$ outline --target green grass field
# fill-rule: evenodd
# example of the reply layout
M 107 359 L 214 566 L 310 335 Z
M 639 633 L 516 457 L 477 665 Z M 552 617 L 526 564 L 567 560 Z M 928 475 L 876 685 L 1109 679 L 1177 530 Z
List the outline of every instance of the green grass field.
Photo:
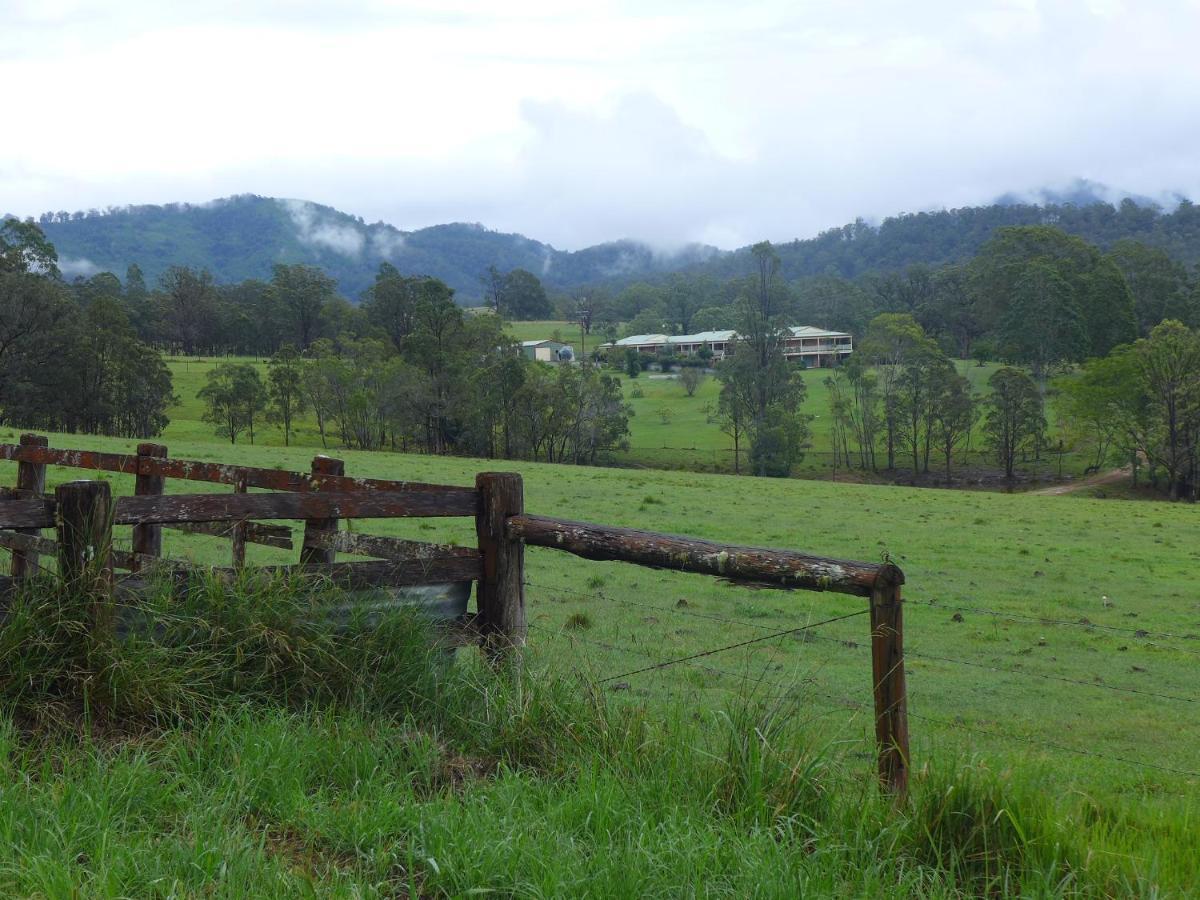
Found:
M 720 472 L 733 472 L 733 441 L 710 418 L 717 405 L 719 382 L 709 375 L 690 398 L 674 374 L 643 372 L 636 380 L 620 374 L 623 393 L 635 413 L 630 420 L 629 450 L 613 453 L 613 462 L 624 466 Z M 202 421 L 203 406 L 196 396 L 212 367 L 230 361 L 256 363 L 266 375 L 266 361 L 239 357 L 223 358 L 167 357 L 179 403 L 170 412 L 171 421 L 163 437 L 167 441 L 215 441 L 212 427 Z M 811 445 L 794 473 L 807 478 L 848 477 L 846 472 L 835 473 L 832 467 L 828 392 L 823 382 L 830 373 L 826 370 L 807 370 L 803 375 L 808 391 L 803 410 L 813 417 L 810 422 Z M 291 442 L 299 446 L 320 447 L 322 442 L 313 417 L 301 417 Z M 999 367 L 994 363 L 982 368 L 970 362 L 959 362 L 960 371 L 970 379 L 977 392 L 985 392 L 987 378 Z M 257 428 L 256 443 L 261 446 L 283 446 L 282 430 L 264 423 Z M 1092 460 L 1081 454 L 1066 454 L 1063 473 L 1076 476 Z M 1028 463 L 1026 468 L 1048 477 L 1056 473 L 1056 459 L 1047 456 L 1040 464 Z M 539 329 L 566 324 L 551 322 L 521 322 L 509 327 Z M 970 444 L 977 460 L 982 449 L 982 435 L 974 434 Z M 1052 397 L 1047 412 L 1053 442 L 1055 417 Z M 900 453 L 897 465 L 903 469 L 907 461 Z M 743 464 L 748 453 L 742 446 Z
M 639 471 L 346 452 L 347 474 L 470 484 L 477 469 L 502 467 L 523 472 L 528 511 L 869 561 L 888 553 L 906 571 L 906 632 L 915 771 L 979 768 L 1024 791 L 1033 783 L 1062 802 L 1054 815 L 1083 829 L 1097 853 L 1119 855 L 1171 896 L 1200 879 L 1194 848 L 1197 787 L 1200 749 L 1195 673 L 1200 645 L 1200 603 L 1193 576 L 1200 554 L 1200 524 L 1190 507 L 1157 502 L 1121 503 L 1080 498 L 936 491 L 794 480 L 778 481 L 679 472 Z M 867 620 L 864 615 L 817 629 L 812 640 L 788 635 L 642 675 L 624 672 L 863 608 L 859 600 L 833 595 L 748 590 L 704 578 L 580 560 L 551 550 L 530 549 L 527 564 L 531 655 L 538 670 L 609 678 L 603 693 L 621 705 L 704 716 L 748 696 L 796 700 L 809 727 L 837 748 L 854 784 L 871 785 L 872 758 Z M 306 470 L 314 450 L 308 447 L 230 446 L 174 423 L 166 440 L 173 456 Z M 444 822 L 461 822 L 456 803 L 473 805 L 494 840 L 516 784 L 503 780 L 439 805 Z M 364 531 L 472 544 L 474 527 L 466 520 L 355 522 Z M 254 726 L 239 720 L 221 735 L 258 760 L 252 774 L 261 791 L 293 790 L 295 779 L 255 748 Z M 229 546 L 216 539 L 167 533 L 166 554 L 224 564 Z M 342 725 L 285 721 L 271 725 L 265 742 L 323 742 Z M 182 777 L 173 767 L 184 749 L 174 745 L 166 760 L 121 757 L 148 784 Z M 64 797 L 89 790 L 100 764 L 75 761 L 79 767 L 45 775 Z M 29 781 L 20 791 L 57 828 L 67 828 L 69 809 Z M 367 830 L 374 798 L 354 792 L 339 799 L 337 781 L 320 816 L 334 816 L 344 801 Z M 129 812 L 100 808 L 93 815 L 112 829 L 113 853 L 131 852 Z M 194 841 L 219 857 L 222 838 L 206 831 L 204 812 L 191 811 L 186 822 Z M 134 442 L 53 435 L 51 446 L 130 450 Z M 250 561 L 291 561 L 295 553 L 252 546 Z M 81 476 L 79 472 L 52 468 L 51 483 Z M 129 477 L 113 476 L 118 495 L 132 491 Z M 13 484 L 14 466 L 2 464 L 0 483 Z M 170 482 L 173 492 L 218 488 Z M 558 793 L 546 803 L 571 802 Z
M 522 471 L 528 511 L 869 561 L 888 553 L 904 570 L 915 797 L 963 771 L 995 781 L 1016 797 L 1053 798 L 1043 816 L 1082 835 L 1088 850 L 1124 866 L 1164 896 L 1184 894 L 1200 877 L 1192 849 L 1200 768 L 1200 733 L 1194 675 L 1200 648 L 1200 598 L 1194 589 L 1200 526 L 1189 507 L 1156 502 L 1124 503 L 1072 496 L 948 492 L 804 480 L 777 481 L 654 469 L 605 469 L 329 450 L 347 460 L 347 474 L 466 484 L 484 467 Z M 36 784 L 25 775 L 40 757 L 10 735 L 8 812 L 13 856 L 0 854 L 0 891 L 55 895 L 86 874 L 93 894 L 129 894 L 130 878 L 158 871 L 175 893 L 194 893 L 227 859 L 233 892 L 262 892 L 276 882 L 282 892 L 388 893 L 363 874 L 400 865 L 371 862 L 412 844 L 412 828 L 435 828 L 436 864 L 454 872 L 439 878 L 426 860 L 406 857 L 402 866 L 448 893 L 483 884 L 535 895 L 586 892 L 573 876 L 585 872 L 618 894 L 662 893 L 690 867 L 727 873 L 729 885 L 747 885 L 754 866 L 778 863 L 764 847 L 723 830 L 676 822 L 672 838 L 694 846 L 691 856 L 643 837 L 641 851 L 621 850 L 592 834 L 567 848 L 524 843 L 525 852 L 560 854 L 524 887 L 502 854 L 477 854 L 472 841 L 504 841 L 505 829 L 530 829 L 547 808 L 564 828 L 574 812 L 610 803 L 615 822 L 635 831 L 667 813 L 558 783 L 514 772 L 432 799 L 390 782 L 386 735 L 356 717 L 231 713 L 207 732 L 204 780 L 181 773 L 179 759 L 196 738 L 174 732 L 151 750 L 56 749 L 63 770 Z M 838 791 L 873 791 L 869 641 L 865 616 L 637 675 L 632 670 L 862 609 L 858 600 L 831 595 L 750 590 L 702 578 L 579 559 L 533 548 L 526 557 L 531 671 L 549 674 L 585 673 L 615 707 L 710 728 L 709 717 L 751 699 L 797 704 L 803 731 L 838 759 Z M 290 448 L 275 428 L 263 428 L 256 446 L 223 442 L 201 420 L 196 394 L 217 359 L 171 359 L 179 402 L 163 440 L 173 456 L 304 470 L 321 445 L 315 427 L 305 422 Z M 664 466 L 646 448 L 683 447 L 719 456 L 729 439 L 706 421 L 717 387 L 711 378 L 689 399 L 677 380 L 643 375 L 622 385 L 635 409 L 629 464 Z M 941 894 L 944 886 L 863 867 L 861 880 L 846 880 L 847 857 L 834 855 L 787 883 L 821 885 L 817 892 L 875 896 L 888 884 L 900 893 Z M 473 545 L 472 522 L 443 519 L 352 523 L 357 530 Z M 366 793 L 289 754 L 285 744 L 360 760 L 377 772 Z M 271 831 L 245 819 L 244 794 L 217 791 L 210 805 L 199 798 L 214 780 L 247 777 L 271 796 Z M 227 541 L 167 531 L 165 553 L 203 563 L 228 564 Z M 824 372 L 807 372 L 814 447 L 828 442 Z M 55 434 L 51 446 L 131 450 L 133 441 Z M 79 845 L 106 863 L 59 868 L 58 857 Z M 86 828 L 63 796 L 101 797 Z M 296 552 L 250 546 L 250 562 L 293 562 Z M 149 863 L 160 826 L 172 848 L 166 861 Z M 148 821 L 117 811 L 139 801 L 154 811 Z M 168 483 L 170 492 L 228 490 L 214 485 Z M 130 477 L 103 475 L 120 495 L 133 491 Z M 745 856 L 735 864 L 716 848 L 732 841 Z M 374 810 L 386 801 L 409 811 L 398 818 Z M 83 473 L 51 468 L 50 485 Z M 16 467 L 0 463 L 0 483 L 13 484 Z M 964 368 L 981 385 L 992 368 Z M 346 803 L 356 810 L 347 827 L 337 818 Z M 257 760 L 243 775 L 230 758 Z M 16 441 L 17 431 L 0 429 L 0 440 Z M 1071 893 L 1066 883 L 1040 892 Z

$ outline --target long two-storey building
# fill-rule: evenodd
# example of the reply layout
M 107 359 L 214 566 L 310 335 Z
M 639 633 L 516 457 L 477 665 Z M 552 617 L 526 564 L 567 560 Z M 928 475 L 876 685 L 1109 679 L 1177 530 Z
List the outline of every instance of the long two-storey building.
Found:
M 646 334 L 626 337 L 604 347 L 623 349 L 631 348 L 640 353 L 657 354 L 672 353 L 676 355 L 691 356 L 708 347 L 714 360 L 723 359 L 732 349 L 738 338 L 734 330 L 719 330 L 687 335 Z M 787 329 L 789 335 L 783 342 L 783 353 L 786 359 L 802 361 L 808 368 L 820 368 L 835 365 L 853 351 L 853 340 L 850 334 L 819 329 L 811 326 L 797 326 Z

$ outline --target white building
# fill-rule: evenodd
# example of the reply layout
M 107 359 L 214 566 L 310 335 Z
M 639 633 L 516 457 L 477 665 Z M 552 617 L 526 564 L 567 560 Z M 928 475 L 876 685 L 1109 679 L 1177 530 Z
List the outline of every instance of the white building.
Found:
M 634 348 L 638 353 L 653 354 L 672 352 L 678 355 L 691 356 L 706 347 L 712 351 L 714 361 L 723 359 L 736 342 L 737 336 L 734 330 L 719 330 L 687 335 L 670 336 L 662 334 L 634 335 L 603 346 L 603 348 Z M 786 330 L 791 334 L 784 339 L 783 352 L 786 359 L 802 361 L 808 368 L 821 368 L 833 365 L 853 352 L 853 340 L 850 334 L 819 329 L 811 326 L 795 326 Z

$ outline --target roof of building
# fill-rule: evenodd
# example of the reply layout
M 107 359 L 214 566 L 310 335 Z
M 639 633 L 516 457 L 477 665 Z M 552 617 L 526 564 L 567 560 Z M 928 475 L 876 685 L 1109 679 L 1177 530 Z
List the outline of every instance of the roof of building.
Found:
M 572 346 L 563 342 L 557 341 L 550 339 L 543 339 L 539 340 L 528 340 L 520 342 L 522 347 L 536 347 L 548 345 L 558 346 L 559 348 Z
M 715 330 L 686 335 L 644 334 L 630 336 L 616 341 L 614 346 L 623 347 L 655 345 L 728 342 L 736 339 L 736 330 Z M 810 326 L 792 326 L 788 329 L 794 338 L 809 338 L 852 337 L 848 333 L 825 330 Z
M 633 335 L 619 340 L 615 342 L 615 346 L 635 346 L 645 344 L 665 344 L 669 342 L 670 338 L 664 334 L 643 334 L 641 335 Z

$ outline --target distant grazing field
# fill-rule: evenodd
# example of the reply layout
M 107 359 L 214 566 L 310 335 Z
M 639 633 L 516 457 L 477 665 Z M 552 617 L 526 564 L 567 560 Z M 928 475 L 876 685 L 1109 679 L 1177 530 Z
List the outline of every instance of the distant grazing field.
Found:
M 630 421 L 629 451 L 613 453 L 613 460 L 619 464 L 656 468 L 727 472 L 733 471 L 733 441 L 711 418 L 717 407 L 719 381 L 708 375 L 690 398 L 675 374 L 644 372 L 636 380 L 614 372 L 621 380 L 624 396 L 635 412 Z M 201 420 L 203 404 L 196 396 L 211 369 L 223 362 L 252 362 L 266 375 L 266 359 L 226 357 L 168 357 L 179 404 L 171 410 L 171 421 L 164 436 L 166 440 L 216 440 L 211 426 Z M 830 370 L 808 370 L 803 373 L 808 395 L 802 410 L 810 415 L 811 445 L 795 473 L 803 477 L 828 477 L 832 475 L 828 390 L 823 383 Z M 995 363 L 981 367 L 970 361 L 957 364 L 979 393 L 985 393 L 987 379 L 999 367 Z M 313 417 L 301 417 L 292 442 L 299 446 L 320 447 L 322 442 Z M 264 423 L 256 429 L 256 444 L 263 446 L 283 445 L 281 429 Z M 1064 474 L 1078 474 L 1091 460 L 1067 454 L 1064 464 Z M 984 445 L 978 425 L 970 445 L 977 458 Z M 1056 463 L 1049 457 L 1038 468 L 1047 475 L 1054 472 Z M 562 325 L 566 323 L 514 323 L 531 329 Z M 1053 440 L 1055 419 L 1051 396 L 1047 413 Z M 905 467 L 907 460 L 898 453 L 898 466 Z
M 570 344 L 578 351 L 580 347 L 580 330 L 577 324 L 565 321 L 547 320 L 540 321 L 516 321 L 507 323 L 506 329 L 517 341 L 555 339 Z M 594 339 L 599 343 L 602 339 L 595 335 Z M 589 347 L 594 337 L 589 336 Z

